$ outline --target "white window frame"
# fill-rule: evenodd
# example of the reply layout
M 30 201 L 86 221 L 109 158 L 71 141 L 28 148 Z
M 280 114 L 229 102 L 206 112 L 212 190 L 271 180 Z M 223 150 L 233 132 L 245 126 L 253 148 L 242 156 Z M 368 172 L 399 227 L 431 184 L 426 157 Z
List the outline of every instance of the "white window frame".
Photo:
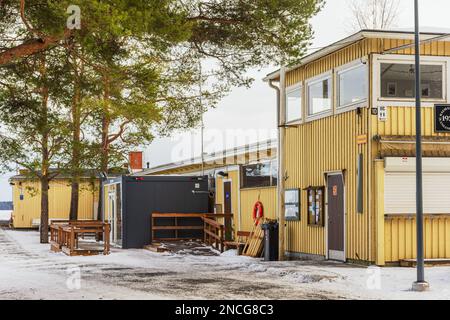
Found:
M 285 112 L 286 118 L 286 124 L 291 125 L 301 124 L 303 122 L 304 114 L 304 104 L 305 106 L 304 99 L 304 93 L 303 89 L 304 87 L 302 83 L 301 82 L 294 85 L 290 86 L 286 88 L 286 108 Z M 300 118 L 289 120 L 287 118 L 287 111 L 288 101 L 288 95 L 296 90 L 300 90 L 301 97 L 300 110 Z
M 373 73 L 372 77 L 373 83 L 373 106 L 398 107 L 404 106 L 407 107 L 415 107 L 415 98 L 397 98 L 381 97 L 381 63 L 415 64 L 414 55 L 397 55 L 393 54 L 389 55 L 382 55 L 378 54 L 374 55 L 373 64 Z M 421 56 L 421 65 L 443 65 L 443 87 L 442 89 L 443 95 L 442 99 L 431 98 L 433 99 L 422 98 L 423 103 L 423 107 L 432 106 L 436 103 L 449 103 L 448 99 L 450 90 L 448 78 L 450 80 L 450 70 L 448 66 L 450 63 L 450 57 L 434 56 Z
M 304 106 L 305 104 L 306 120 L 307 122 L 312 121 L 333 115 L 335 102 L 335 95 L 334 84 L 333 73 L 334 75 L 333 69 L 329 71 L 314 77 L 310 78 L 305 81 L 305 101 Z M 331 104 L 330 109 L 314 114 L 310 114 L 310 105 L 309 88 L 310 86 L 321 82 L 328 79 L 329 79 L 331 84 L 330 93 L 331 91 Z
M 370 90 L 369 71 L 368 62 L 363 62 L 362 58 L 357 60 L 349 63 L 339 67 L 335 69 L 336 96 L 336 114 L 338 114 L 352 110 L 361 107 L 366 106 L 367 104 Z M 358 68 L 364 68 L 365 70 L 367 83 L 366 84 L 366 94 L 365 98 L 361 99 L 361 100 L 350 103 L 344 105 L 340 105 L 340 82 L 339 78 L 340 74 L 347 73 Z

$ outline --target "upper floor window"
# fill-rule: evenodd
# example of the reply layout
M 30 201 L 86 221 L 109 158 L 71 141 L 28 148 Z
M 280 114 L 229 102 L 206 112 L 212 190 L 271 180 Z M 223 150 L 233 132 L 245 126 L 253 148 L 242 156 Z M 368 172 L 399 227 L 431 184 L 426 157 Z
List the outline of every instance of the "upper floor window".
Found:
M 296 121 L 301 120 L 302 116 L 302 88 L 301 86 L 297 86 L 292 88 L 288 88 L 286 92 L 286 119 L 287 123 Z
M 312 81 L 308 84 L 308 114 L 310 116 L 326 112 L 332 110 L 332 79 L 330 75 L 326 77 L 318 80 Z
M 367 67 L 363 64 L 358 64 L 357 66 L 344 70 L 337 72 L 337 83 L 339 90 L 338 103 L 338 107 L 343 107 L 353 105 L 361 102 L 367 100 L 368 84 L 368 78 Z
M 416 97 L 415 91 L 415 65 L 410 63 L 381 63 L 380 71 L 381 73 L 381 98 L 388 98 L 413 99 Z M 443 88 L 444 80 L 444 66 L 441 64 L 421 64 L 421 74 L 422 98 L 440 100 L 444 99 Z
M 248 165 L 242 167 L 242 177 L 241 188 L 255 188 L 275 186 L 277 185 L 277 164 L 276 160 L 274 160 L 256 164 Z

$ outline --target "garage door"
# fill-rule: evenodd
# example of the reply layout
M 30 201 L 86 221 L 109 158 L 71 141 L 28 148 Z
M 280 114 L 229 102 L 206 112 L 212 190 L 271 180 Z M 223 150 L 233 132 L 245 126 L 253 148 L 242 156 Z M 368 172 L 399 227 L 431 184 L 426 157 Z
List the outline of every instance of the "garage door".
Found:
M 415 163 L 415 158 L 391 158 L 386 159 L 385 178 L 385 214 L 412 214 L 416 213 L 416 186 Z M 450 170 L 446 162 L 450 159 L 440 159 L 426 158 L 424 161 L 423 186 L 424 198 L 424 213 L 429 214 L 446 214 L 450 213 Z

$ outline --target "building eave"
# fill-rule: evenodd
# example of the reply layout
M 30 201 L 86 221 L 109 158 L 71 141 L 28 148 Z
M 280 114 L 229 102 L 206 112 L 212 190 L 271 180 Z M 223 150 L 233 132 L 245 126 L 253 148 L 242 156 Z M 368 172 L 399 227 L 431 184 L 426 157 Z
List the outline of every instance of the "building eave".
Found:
M 398 39 L 401 40 L 414 40 L 414 32 L 410 31 L 373 30 L 361 30 L 361 31 L 329 45 L 304 57 L 300 63 L 286 67 L 286 72 L 289 72 L 312 62 L 339 50 L 343 48 L 351 45 L 363 39 L 368 38 Z M 421 32 L 421 40 L 428 40 L 432 38 L 441 36 L 448 35 L 448 32 Z M 264 77 L 262 80 L 266 82 L 271 81 L 278 80 L 280 76 L 280 68 Z

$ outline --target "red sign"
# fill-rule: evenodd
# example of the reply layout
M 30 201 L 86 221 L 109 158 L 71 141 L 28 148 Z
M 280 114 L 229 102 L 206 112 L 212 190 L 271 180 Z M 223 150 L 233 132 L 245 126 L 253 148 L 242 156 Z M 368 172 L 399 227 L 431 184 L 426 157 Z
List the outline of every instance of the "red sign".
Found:
M 333 195 L 333 196 L 337 196 L 338 194 L 338 186 L 336 185 L 334 185 L 332 189 Z

